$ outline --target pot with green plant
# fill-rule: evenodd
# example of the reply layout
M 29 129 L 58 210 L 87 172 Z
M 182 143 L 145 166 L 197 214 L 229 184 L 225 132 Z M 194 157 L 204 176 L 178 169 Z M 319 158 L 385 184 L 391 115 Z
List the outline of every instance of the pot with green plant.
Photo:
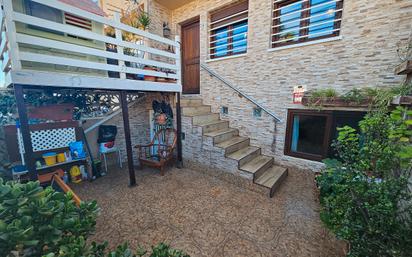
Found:
M 338 94 L 335 89 L 331 88 L 327 88 L 329 89 L 319 89 L 311 91 L 305 94 L 302 99 L 302 104 L 304 105 L 323 106 L 332 104 L 336 102 L 338 95 Z
M 368 107 L 375 97 L 378 92 L 378 90 L 374 88 L 370 88 L 360 89 L 355 88 L 347 92 L 340 96 L 334 88 L 329 88 L 325 89 L 314 90 L 307 93 L 302 99 L 302 104 L 307 106 L 314 107 L 353 107 L 364 108 Z
M 144 80 L 147 81 L 155 82 L 156 80 L 156 76 L 148 75 L 144 75 Z M 144 70 L 151 71 L 158 71 L 157 68 L 152 66 L 146 65 L 144 68 Z

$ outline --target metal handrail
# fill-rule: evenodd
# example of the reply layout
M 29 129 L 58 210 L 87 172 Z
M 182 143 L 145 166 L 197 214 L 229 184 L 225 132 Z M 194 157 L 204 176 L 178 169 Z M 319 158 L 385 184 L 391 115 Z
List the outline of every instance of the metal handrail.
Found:
M 282 121 L 281 119 L 277 117 L 277 115 L 265 107 L 263 106 L 251 97 L 235 87 L 232 83 L 228 81 L 210 68 L 205 64 L 200 62 L 200 66 L 212 76 L 216 78 L 235 91 L 240 95 L 248 100 L 261 109 L 269 115 L 273 117 L 277 122 L 281 123 Z

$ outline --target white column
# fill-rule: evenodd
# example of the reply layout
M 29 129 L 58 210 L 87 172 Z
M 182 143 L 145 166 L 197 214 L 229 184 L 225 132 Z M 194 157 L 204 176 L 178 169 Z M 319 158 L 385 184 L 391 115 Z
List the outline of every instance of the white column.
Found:
M 21 62 L 19 56 L 19 50 L 16 37 L 16 28 L 15 23 L 12 19 L 13 9 L 13 1 L 7 0 L 6 1 L 2 1 L 3 3 L 6 31 L 6 35 L 8 42 L 8 50 L 12 68 L 14 70 L 21 70 L 22 66 L 21 67 Z
M 181 86 L 182 84 L 182 73 L 181 56 L 181 49 L 180 36 L 176 35 L 175 38 L 175 40 L 177 44 L 175 51 L 176 57 L 175 55 L 176 61 L 177 73 L 177 84 Z
M 123 41 L 122 34 L 122 30 L 115 28 L 115 36 L 118 42 L 119 41 Z M 117 46 L 117 53 L 119 56 L 124 54 L 124 49 L 122 46 L 118 45 Z M 118 12 L 114 13 L 114 18 L 115 22 L 120 23 L 121 23 L 120 16 Z M 125 67 L 125 63 L 126 62 L 122 61 L 119 57 L 118 62 L 119 67 L 123 68 Z M 120 78 L 122 79 L 126 79 L 126 73 L 122 72 L 120 74 Z

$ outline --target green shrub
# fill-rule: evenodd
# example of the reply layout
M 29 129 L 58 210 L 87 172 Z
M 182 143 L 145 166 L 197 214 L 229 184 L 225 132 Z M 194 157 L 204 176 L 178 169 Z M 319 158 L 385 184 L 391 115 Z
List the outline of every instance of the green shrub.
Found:
M 51 188 L 43 189 L 38 182 L 30 182 L 26 184 L 11 182 L 6 182 L 0 179 L 0 256 L 9 257 L 13 256 L 77 257 L 125 257 L 146 256 L 148 252 L 140 248 L 133 254 L 127 243 L 118 247 L 112 252 L 108 251 L 106 242 L 102 244 L 93 243 L 87 244 L 87 237 L 94 232 L 99 209 L 95 201 L 81 203 L 80 207 L 76 206 L 71 195 L 58 192 Z M 167 244 L 160 244 L 153 248 L 150 257 L 189 257 L 182 252 L 172 249 Z
M 63 245 L 70 244 L 75 240 L 84 239 L 93 231 L 98 210 L 96 202 L 84 203 L 78 209 L 72 200 L 70 195 L 65 195 L 55 191 L 51 188 L 43 189 L 38 182 L 31 182 L 26 184 L 22 184 L 0 180 L 0 256 L 5 256 L 12 251 L 16 251 L 27 256 L 40 256 L 45 253 L 56 252 Z
M 412 146 L 410 140 L 412 133 L 408 128 L 412 122 L 404 119 L 407 115 L 412 115 L 412 111 L 399 108 L 388 114 L 383 110 L 370 113 L 360 123 L 360 133 L 349 127 L 340 128 L 338 138 L 334 145 L 339 157 L 334 160 L 325 160 L 326 168 L 317 179 L 320 190 L 320 199 L 322 207 L 321 218 L 328 228 L 336 234 L 339 239 L 347 240 L 350 244 L 350 251 L 349 256 L 375 257 L 404 257 L 411 256 L 412 250 L 412 195 L 408 187 L 408 181 L 411 177 Z

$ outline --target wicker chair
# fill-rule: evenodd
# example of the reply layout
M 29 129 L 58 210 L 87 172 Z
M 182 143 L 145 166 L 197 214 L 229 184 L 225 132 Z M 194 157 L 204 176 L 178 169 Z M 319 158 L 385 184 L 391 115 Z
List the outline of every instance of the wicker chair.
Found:
M 145 166 L 144 165 L 160 169 L 160 172 L 163 177 L 164 173 L 164 169 L 167 164 L 174 159 L 173 153 L 177 143 L 177 133 L 175 129 L 168 128 L 170 129 L 162 129 L 157 132 L 151 141 L 151 143 L 147 145 L 137 145 L 134 147 L 138 149 L 138 157 L 141 167 Z

